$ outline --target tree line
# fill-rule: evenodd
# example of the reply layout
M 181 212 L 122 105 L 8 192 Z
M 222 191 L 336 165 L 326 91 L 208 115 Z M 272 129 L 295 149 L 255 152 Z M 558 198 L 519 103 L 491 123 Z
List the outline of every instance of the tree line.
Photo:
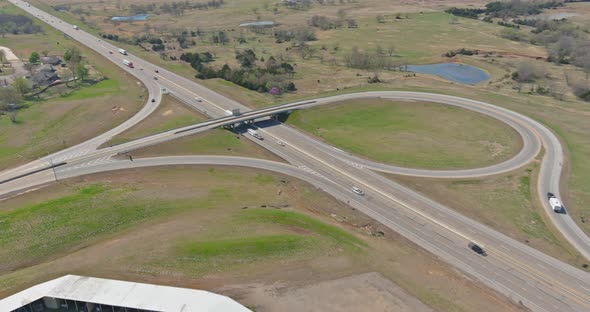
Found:
M 157 5 L 157 3 L 141 4 L 129 4 L 129 10 L 130 14 L 136 15 L 141 14 L 156 13 L 154 14 L 169 14 L 177 16 L 183 15 L 185 11 L 194 9 L 203 10 L 214 8 L 219 8 L 224 4 L 224 0 L 210 0 L 212 1 L 202 2 L 203 3 L 195 2 L 184 1 L 172 2 L 167 2 Z
M 521 16 L 536 15 L 541 13 L 546 9 L 551 9 L 560 7 L 564 5 L 564 1 L 540 1 L 532 2 L 517 0 L 513 0 L 509 1 L 498 1 L 487 3 L 484 8 L 461 8 L 453 7 L 446 10 L 445 12 L 458 16 L 468 18 L 477 19 L 481 13 L 491 17 L 508 18 Z
M 3 38 L 7 34 L 34 34 L 42 32 L 41 26 L 34 24 L 32 19 L 27 16 L 21 15 L 15 15 L 0 13 L 0 34 Z
M 263 58 L 258 59 L 254 51 L 250 49 L 242 51 L 236 51 L 236 59 L 240 65 L 240 68 L 232 68 L 226 63 L 219 69 L 204 65 L 214 60 L 212 56 L 209 52 L 201 53 L 185 53 L 181 55 L 180 59 L 191 64 L 191 66 L 198 71 L 195 78 L 202 79 L 209 79 L 218 78 L 226 80 L 248 89 L 263 93 L 269 92 L 276 95 L 285 92 L 293 92 L 297 90 L 295 84 L 289 79 L 294 73 L 294 69 L 292 65 L 286 62 L 279 62 L 272 55 L 266 60 Z

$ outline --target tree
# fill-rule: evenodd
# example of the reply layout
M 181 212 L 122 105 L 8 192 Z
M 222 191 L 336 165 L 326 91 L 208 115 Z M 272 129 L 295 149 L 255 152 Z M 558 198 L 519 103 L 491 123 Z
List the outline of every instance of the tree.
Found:
M 16 123 L 17 121 L 16 117 L 17 113 L 18 105 L 21 99 L 20 95 L 14 88 L 10 87 L 6 87 L 4 88 L 0 88 L 0 110 L 1 110 L 8 114 L 9 118 L 10 118 L 11 122 Z
M 393 45 L 389 45 L 387 48 L 387 52 L 390 57 L 393 57 L 395 53 L 395 47 Z
M 41 51 L 41 54 L 45 57 L 47 57 L 49 53 L 50 52 L 46 49 L 45 49 Z
M 64 53 L 64 59 L 66 62 L 70 62 L 74 64 L 76 64 L 80 62 L 81 60 L 81 54 L 78 48 L 77 47 L 73 47 L 69 49 Z
M 77 68 L 80 63 L 82 58 L 79 50 L 77 47 L 73 47 L 69 49 L 64 53 L 64 60 L 67 62 L 73 77 L 77 76 L 80 78 L 80 77 L 77 72 Z
M 77 63 L 75 67 L 75 71 L 76 73 L 77 79 L 82 80 L 84 80 L 88 75 L 88 69 L 81 63 Z
M 18 104 L 20 101 L 21 97 L 19 93 L 12 87 L 2 87 L 4 88 L 0 88 L 0 110 L 8 110 L 10 105 L 13 104 Z
M 246 68 L 250 68 L 255 65 L 255 63 L 257 59 L 255 53 L 250 49 L 245 50 L 245 51 L 236 53 L 236 58 L 240 63 L 241 67 Z
M 29 82 L 26 78 L 22 77 L 17 77 L 12 83 L 13 88 L 19 93 L 21 97 L 25 95 L 30 89 L 31 87 Z
M 38 52 L 32 52 L 29 58 L 29 62 L 32 63 L 37 63 L 39 60 L 40 56 Z
M 531 82 L 541 77 L 545 74 L 545 70 L 539 65 L 532 62 L 525 62 L 520 63 L 518 67 L 516 72 L 514 72 L 512 76 L 515 81 L 519 82 Z

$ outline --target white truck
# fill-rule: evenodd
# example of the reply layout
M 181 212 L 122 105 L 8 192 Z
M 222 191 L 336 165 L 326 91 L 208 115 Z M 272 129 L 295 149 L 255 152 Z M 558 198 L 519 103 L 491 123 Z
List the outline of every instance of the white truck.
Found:
M 548 193 L 548 197 L 549 203 L 553 211 L 557 213 L 562 213 L 565 209 L 562 204 L 556 196 L 552 193 Z
M 77 25 L 73 25 L 73 29 L 78 30 L 79 30 L 79 27 Z
M 123 63 L 123 64 L 131 68 L 134 68 L 134 66 L 132 62 L 128 60 L 125 60 L 124 58 Z
M 228 110 L 224 110 L 224 116 L 236 116 L 240 115 L 240 111 L 239 108 L 235 108 L 237 109 Z
M 262 136 L 255 130 L 250 128 L 246 132 L 255 138 L 261 140 L 263 140 Z
M 127 51 L 124 49 L 119 48 L 118 51 L 119 53 L 124 55 L 128 55 Z

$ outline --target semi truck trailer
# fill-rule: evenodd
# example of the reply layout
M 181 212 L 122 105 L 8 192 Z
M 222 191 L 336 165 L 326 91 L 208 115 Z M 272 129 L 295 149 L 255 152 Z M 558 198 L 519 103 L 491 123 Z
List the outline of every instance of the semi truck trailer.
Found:
M 257 139 L 262 140 L 263 140 L 262 136 L 255 130 L 253 129 L 249 129 L 248 128 L 247 133 Z
M 235 108 L 237 109 L 227 110 L 225 110 L 224 113 L 225 116 L 236 116 L 240 115 L 240 111 L 239 108 Z
M 120 54 L 127 55 L 128 55 L 127 51 L 124 49 L 119 48 L 118 50 Z
M 123 64 L 131 68 L 134 68 L 134 66 L 132 62 L 127 60 L 123 60 Z

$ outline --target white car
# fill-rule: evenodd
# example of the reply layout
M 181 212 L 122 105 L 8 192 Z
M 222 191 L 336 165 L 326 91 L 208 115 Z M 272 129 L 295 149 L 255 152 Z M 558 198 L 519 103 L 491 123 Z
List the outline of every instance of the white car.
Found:
M 202 102 L 202 99 L 197 97 L 194 99 L 198 102 Z
M 363 196 L 364 196 L 365 193 L 359 188 L 355 186 L 354 186 L 351 188 L 352 192 L 353 192 L 358 195 Z
M 277 144 L 281 146 L 285 146 L 285 143 L 284 142 L 279 140 L 278 142 L 277 140 Z

